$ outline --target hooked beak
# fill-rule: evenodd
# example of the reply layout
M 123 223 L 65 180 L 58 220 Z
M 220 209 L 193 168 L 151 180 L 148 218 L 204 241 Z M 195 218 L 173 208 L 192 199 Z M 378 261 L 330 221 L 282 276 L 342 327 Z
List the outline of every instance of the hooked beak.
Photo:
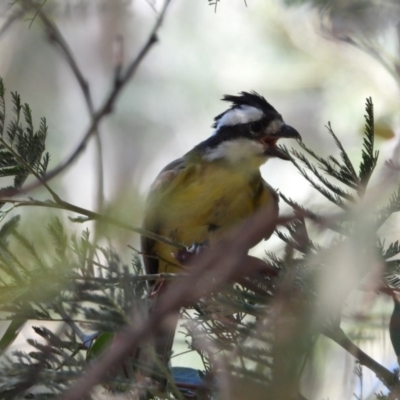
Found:
M 301 136 L 297 130 L 290 126 L 286 124 L 284 124 L 281 129 L 281 130 L 277 132 L 274 136 L 274 137 L 279 138 L 291 138 L 301 140 Z
M 301 136 L 297 130 L 292 127 L 288 125 L 284 124 L 279 131 L 273 134 L 268 135 L 262 139 L 262 143 L 266 145 L 266 150 L 264 151 L 264 155 L 275 157 L 285 160 L 290 160 L 290 157 L 281 149 L 276 146 L 278 139 L 285 138 L 290 138 L 294 139 L 301 140 Z

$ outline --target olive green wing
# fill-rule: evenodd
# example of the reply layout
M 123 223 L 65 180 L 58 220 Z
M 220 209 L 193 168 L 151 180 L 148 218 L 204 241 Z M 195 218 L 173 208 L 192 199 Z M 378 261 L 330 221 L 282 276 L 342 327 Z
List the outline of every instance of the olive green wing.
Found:
M 279 215 L 279 195 L 275 189 L 266 182 L 265 183 L 266 187 L 270 192 L 272 199 L 272 210 L 273 217 L 277 219 Z M 265 240 L 269 239 L 274 232 L 276 227 L 277 226 L 272 226 L 270 230 L 266 233 Z
M 159 229 L 161 220 L 160 210 L 163 208 L 159 206 L 163 200 L 165 193 L 169 192 L 169 187 L 173 184 L 174 180 L 187 168 L 186 159 L 182 157 L 168 164 L 159 174 L 151 186 L 150 191 L 147 198 L 144 216 L 143 228 L 153 233 L 159 233 Z M 144 262 L 145 270 L 147 274 L 157 274 L 159 270 L 159 261 L 154 253 L 154 245 L 156 241 L 141 235 L 141 249 Z
M 271 186 L 260 176 L 259 185 L 256 192 L 257 194 L 257 208 L 264 207 L 268 207 L 270 214 L 274 219 L 278 218 L 279 212 L 279 196 L 275 189 Z M 270 229 L 267 230 L 264 239 L 268 240 L 275 230 L 275 226 L 271 225 Z

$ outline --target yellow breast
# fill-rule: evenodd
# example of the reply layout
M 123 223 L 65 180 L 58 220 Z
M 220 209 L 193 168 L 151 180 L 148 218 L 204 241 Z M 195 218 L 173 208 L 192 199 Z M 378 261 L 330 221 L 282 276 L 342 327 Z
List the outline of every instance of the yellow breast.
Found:
M 276 194 L 263 180 L 258 170 L 247 171 L 235 170 L 223 163 L 214 162 L 196 164 L 187 168 L 170 184 L 168 189 L 157 202 L 158 208 L 158 233 L 180 243 L 189 246 L 195 242 L 200 243 L 208 239 L 211 243 L 216 240 L 222 235 L 250 216 L 260 207 L 269 204 L 278 211 Z M 175 272 L 181 268 L 176 266 L 176 261 L 171 255 L 174 249 L 161 243 L 155 243 L 154 251 L 160 258 L 159 272 Z

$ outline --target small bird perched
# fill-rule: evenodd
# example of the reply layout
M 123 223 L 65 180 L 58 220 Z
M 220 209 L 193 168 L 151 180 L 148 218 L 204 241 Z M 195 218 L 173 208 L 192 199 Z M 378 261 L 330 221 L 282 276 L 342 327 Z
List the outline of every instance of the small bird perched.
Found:
M 288 138 L 301 139 L 300 134 L 293 128 L 285 123 L 281 115 L 261 96 L 255 92 L 241 92 L 238 96 L 226 95 L 221 99 L 232 103 L 229 109 L 215 117 L 213 126 L 215 130 L 209 138 L 196 146 L 182 157 L 168 164 L 159 174 L 152 185 L 148 196 L 143 226 L 147 230 L 187 246 L 197 243 L 207 243 L 210 247 L 227 232 L 245 220 L 261 207 L 268 207 L 278 216 L 278 195 L 262 178 L 259 168 L 270 158 L 275 157 L 285 160 L 290 159 L 276 144 L 280 138 Z M 180 272 L 185 268 L 174 255 L 175 247 L 142 236 L 142 250 L 146 272 L 151 275 L 166 272 Z M 174 322 L 160 331 L 155 339 L 155 351 L 165 365 L 169 360 L 177 319 Z

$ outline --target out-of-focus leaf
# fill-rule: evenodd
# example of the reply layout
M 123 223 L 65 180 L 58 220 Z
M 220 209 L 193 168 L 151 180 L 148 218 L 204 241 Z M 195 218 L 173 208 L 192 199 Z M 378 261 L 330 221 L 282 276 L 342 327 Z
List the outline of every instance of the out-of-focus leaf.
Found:
M 29 286 L 27 285 L 10 285 L 8 286 L 1 286 L 0 299 L 0 304 L 11 303 L 27 293 L 29 290 Z
M 109 348 L 114 337 L 114 334 L 109 332 L 102 332 L 93 342 L 92 346 L 90 348 L 87 353 L 86 359 L 88 362 L 99 357 Z
M 14 342 L 21 330 L 24 326 L 27 320 L 23 319 L 24 320 L 18 319 L 16 319 L 11 321 L 11 323 L 8 327 L 2 338 L 0 340 L 0 353 L 2 353 Z
M 375 136 L 376 136 L 382 139 L 387 140 L 392 139 L 395 135 L 395 133 L 392 125 L 388 117 L 381 117 L 376 121 L 375 126 L 375 132 L 374 130 Z

